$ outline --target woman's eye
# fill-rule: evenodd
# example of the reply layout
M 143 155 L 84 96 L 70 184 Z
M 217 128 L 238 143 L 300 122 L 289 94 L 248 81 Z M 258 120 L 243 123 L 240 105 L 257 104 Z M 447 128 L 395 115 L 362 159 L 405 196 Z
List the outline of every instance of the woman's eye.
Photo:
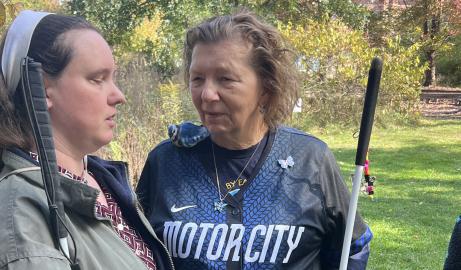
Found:
M 191 80 L 191 84 L 195 86 L 197 86 L 201 84 L 202 84 L 203 80 L 203 78 L 201 77 L 193 77 Z
M 89 80 L 91 81 L 91 82 L 95 84 L 102 84 L 104 80 L 101 78 L 94 78 Z
M 221 81 L 227 82 L 231 82 L 234 81 L 233 78 L 224 76 L 225 77 L 221 77 Z

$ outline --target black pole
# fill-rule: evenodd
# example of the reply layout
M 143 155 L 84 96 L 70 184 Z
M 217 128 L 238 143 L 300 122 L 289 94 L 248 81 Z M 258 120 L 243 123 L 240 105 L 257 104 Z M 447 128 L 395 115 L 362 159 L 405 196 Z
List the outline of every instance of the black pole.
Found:
M 355 164 L 363 166 L 365 163 L 367 151 L 368 149 L 373 123 L 379 88 L 382 70 L 382 60 L 377 57 L 373 58 L 369 72 L 368 82 L 366 92 L 364 105 L 360 128 L 359 138 L 358 143 L 356 156 L 356 160 Z
M 50 221 L 56 244 L 59 248 L 59 238 L 67 237 L 67 231 L 59 225 L 60 223 L 57 217 L 58 213 L 63 217 L 64 215 L 63 207 L 58 207 L 56 192 L 59 188 L 59 182 L 55 180 L 58 172 L 50 119 L 47 108 L 46 96 L 43 83 L 41 64 L 34 61 L 26 57 L 22 66 L 22 86 L 24 98 L 36 145 L 45 189 L 48 199 L 50 214 Z
M 60 181 L 57 181 L 58 169 L 53 138 L 51 123 L 46 100 L 46 93 L 43 81 L 41 64 L 32 60 L 32 59 L 26 56 L 23 60 L 21 70 L 21 83 L 25 105 L 33 133 L 36 146 L 39 158 L 44 187 L 47 198 L 50 214 L 49 219 L 51 231 L 55 246 L 58 250 L 62 250 L 64 254 L 69 261 L 72 269 L 75 270 L 81 269 L 76 260 L 76 246 L 74 253 L 74 261 L 70 257 L 67 242 L 68 231 L 64 223 L 64 219 L 65 215 L 63 202 L 60 198 Z

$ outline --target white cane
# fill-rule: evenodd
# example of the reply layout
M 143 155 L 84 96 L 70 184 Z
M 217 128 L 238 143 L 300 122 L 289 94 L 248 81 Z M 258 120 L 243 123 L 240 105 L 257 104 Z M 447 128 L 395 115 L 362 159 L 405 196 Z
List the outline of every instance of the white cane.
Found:
M 367 151 L 369 145 L 378 93 L 379 86 L 382 70 L 382 62 L 379 58 L 375 57 L 372 61 L 369 73 L 364 105 L 361 123 L 355 163 L 356 167 L 353 179 L 352 190 L 348 213 L 342 251 L 340 265 L 340 270 L 346 270 L 347 268 L 354 225 L 356 214 L 358 200 L 361 180 Z

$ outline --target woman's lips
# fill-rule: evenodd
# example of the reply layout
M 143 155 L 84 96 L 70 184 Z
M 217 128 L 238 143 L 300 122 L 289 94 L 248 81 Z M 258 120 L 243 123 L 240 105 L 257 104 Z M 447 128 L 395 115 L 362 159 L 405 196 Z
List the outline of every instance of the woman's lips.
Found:
M 208 112 L 204 114 L 204 120 L 209 123 L 208 124 L 221 122 L 225 114 L 222 113 Z
M 204 113 L 206 117 L 213 117 L 211 118 L 219 117 L 225 114 L 222 113 L 210 112 L 206 112 Z
M 108 122 L 109 126 L 112 128 L 116 126 L 115 115 L 113 115 L 105 119 L 106 122 Z

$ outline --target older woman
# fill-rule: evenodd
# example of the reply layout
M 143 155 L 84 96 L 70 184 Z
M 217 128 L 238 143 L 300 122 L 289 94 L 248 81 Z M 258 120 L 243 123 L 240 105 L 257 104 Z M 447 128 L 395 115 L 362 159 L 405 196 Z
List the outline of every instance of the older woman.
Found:
M 87 154 L 92 153 L 111 141 L 114 135 L 116 106 L 125 102 L 125 98 L 114 82 L 115 64 L 110 47 L 94 27 L 81 18 L 31 11 L 22 11 L 10 26 L 2 44 L 0 94 L 0 206 L 0 269 L 72 269 L 113 269 L 173 269 L 171 260 L 165 247 L 156 236 L 149 223 L 138 209 L 135 197 L 126 176 L 126 165 L 121 162 L 109 162 Z M 23 100 L 20 67 L 26 55 L 42 65 L 47 104 L 50 115 L 57 160 L 60 175 L 54 180 L 60 183 L 59 197 L 64 205 L 64 214 L 60 217 L 69 232 L 69 252 L 63 252 L 66 241 L 59 246 L 53 239 L 48 204 L 40 169 L 42 158 L 37 156 L 37 150 Z
M 187 122 L 172 131 L 174 142 L 164 141 L 150 153 L 137 188 L 141 202 L 149 220 L 168 248 L 178 269 L 337 269 L 339 264 L 349 200 L 349 194 L 332 154 L 325 144 L 317 138 L 281 124 L 290 114 L 298 96 L 294 64 L 277 30 L 249 13 L 241 12 L 234 15 L 212 18 L 187 31 L 184 53 L 185 82 L 191 93 L 193 101 L 204 127 L 197 127 Z M 349 269 L 365 269 L 368 258 L 371 233 L 359 216 L 355 224 Z

